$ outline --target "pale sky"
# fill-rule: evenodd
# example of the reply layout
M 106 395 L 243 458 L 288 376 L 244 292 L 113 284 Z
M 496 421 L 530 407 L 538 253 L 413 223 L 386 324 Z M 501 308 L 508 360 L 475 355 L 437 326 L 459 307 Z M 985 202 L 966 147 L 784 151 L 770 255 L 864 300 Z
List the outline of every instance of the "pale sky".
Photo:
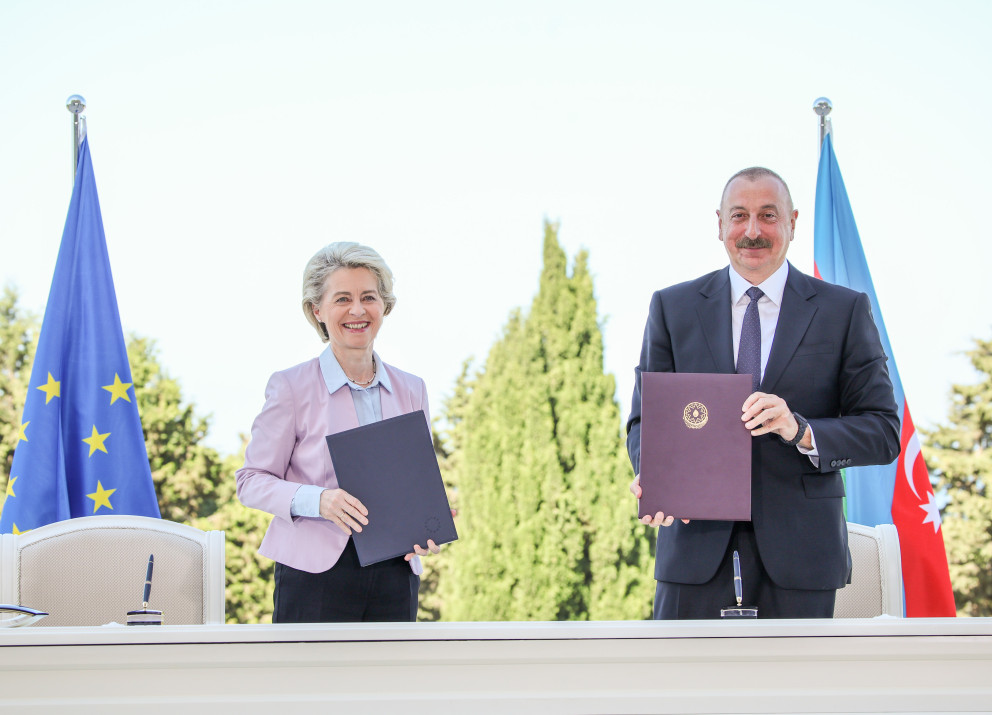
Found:
M 299 308 L 302 269 L 313 252 L 330 241 L 355 240 L 377 248 L 395 272 L 398 303 L 375 344 L 384 360 L 426 379 L 435 415 L 468 356 L 482 362 L 513 308 L 528 307 L 538 285 L 544 217 L 560 222 L 560 239 L 569 255 L 588 248 L 605 333 L 606 369 L 617 377 L 621 411 L 626 415 L 650 295 L 654 290 L 727 265 L 714 214 L 726 177 L 746 165 L 767 165 L 788 180 L 800 215 L 789 260 L 812 273 L 813 209 L 818 149 L 814 100 L 823 94 L 833 100 L 834 141 L 914 420 L 924 428 L 946 418 L 950 383 L 976 380 L 963 354 L 977 337 L 992 338 L 992 319 L 985 293 L 992 251 L 988 237 L 992 53 L 988 41 L 992 4 L 985 2 L 337 2 L 64 2 L 1 0 L 0 10 L 0 280 L 20 289 L 24 307 L 43 313 L 71 192 L 71 118 L 64 101 L 75 92 L 86 97 L 90 144 L 123 327 L 158 341 L 161 361 L 200 412 L 214 415 L 208 443 L 231 453 L 261 407 L 269 374 L 317 355 L 323 347 Z

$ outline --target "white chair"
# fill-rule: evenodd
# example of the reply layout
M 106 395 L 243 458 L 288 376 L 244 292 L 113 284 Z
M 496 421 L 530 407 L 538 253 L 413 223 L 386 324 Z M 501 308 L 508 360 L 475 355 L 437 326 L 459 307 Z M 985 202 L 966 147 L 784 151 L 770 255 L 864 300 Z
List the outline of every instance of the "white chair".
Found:
M 869 618 L 883 615 L 899 617 L 904 617 L 903 586 L 898 532 L 893 524 L 883 524 L 873 527 L 848 523 L 849 545 L 852 557 L 852 582 L 837 592 L 834 614 L 834 618 Z
M 38 622 L 37 626 L 93 626 L 112 622 L 125 623 L 127 611 L 141 609 L 148 555 L 155 555 L 149 609 L 162 610 L 165 624 L 223 624 L 225 607 L 224 531 L 203 531 L 187 525 L 147 517 L 110 515 L 76 518 L 50 524 L 19 535 L 3 534 L 0 540 L 0 602 L 28 606 L 51 614 Z

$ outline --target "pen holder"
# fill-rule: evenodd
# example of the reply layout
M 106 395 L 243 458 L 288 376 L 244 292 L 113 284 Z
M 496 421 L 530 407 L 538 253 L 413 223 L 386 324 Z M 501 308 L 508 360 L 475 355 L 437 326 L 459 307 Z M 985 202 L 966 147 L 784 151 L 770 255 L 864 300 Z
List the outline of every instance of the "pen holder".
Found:
M 758 611 L 757 607 L 741 606 L 732 606 L 721 609 L 721 618 L 752 618 L 756 619 Z
M 147 608 L 148 603 L 144 603 L 142 609 L 127 612 L 127 616 L 126 625 L 131 626 L 163 625 L 163 616 L 162 611 Z

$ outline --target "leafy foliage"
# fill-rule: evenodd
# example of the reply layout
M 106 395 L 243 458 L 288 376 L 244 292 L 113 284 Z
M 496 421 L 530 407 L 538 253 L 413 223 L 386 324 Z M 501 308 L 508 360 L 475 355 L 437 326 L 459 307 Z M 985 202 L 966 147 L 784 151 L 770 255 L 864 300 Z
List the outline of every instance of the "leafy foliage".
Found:
M 649 613 L 653 584 L 650 567 L 652 542 L 633 518 L 633 504 L 626 490 L 631 474 L 626 458 L 613 377 L 603 373 L 603 345 L 586 253 L 579 253 L 569 276 L 566 255 L 557 242 L 557 226 L 546 224 L 541 286 L 528 314 L 514 311 L 482 369 L 474 374 L 468 360 L 443 411 L 447 430 L 435 436 L 435 446 L 462 538 L 438 557 L 424 558 L 420 620 L 527 620 L 643 618 Z M 243 462 L 243 453 L 225 457 L 203 443 L 210 421 L 183 399 L 181 387 L 161 366 L 154 341 L 133 335 L 127 343 L 133 382 L 162 517 L 226 533 L 228 622 L 250 623 L 271 621 L 274 564 L 256 553 L 270 516 L 241 505 L 234 493 L 234 472 Z M 5 483 L 16 444 L 39 325 L 35 317 L 19 309 L 15 290 L 7 288 L 0 302 L 0 453 Z
M 419 594 L 418 621 L 436 621 L 441 620 L 444 607 L 442 596 L 439 592 L 439 585 L 450 573 L 450 562 L 444 549 L 440 556 L 422 557 L 423 566 Z M 432 432 L 435 453 L 438 460 L 451 507 L 457 514 L 457 491 L 450 478 L 453 471 L 453 465 L 457 462 L 458 454 L 457 450 L 449 451 L 450 443 L 447 449 L 441 436 L 432 424 Z M 454 397 L 450 398 L 447 404 L 451 404 L 458 399 L 458 388 Z M 467 361 L 463 367 L 462 379 L 467 372 L 469 363 Z
M 992 494 L 989 489 L 992 476 L 992 341 L 976 340 L 976 347 L 967 353 L 981 380 L 974 385 L 956 385 L 952 387 L 948 423 L 925 431 L 925 456 L 938 480 L 938 490 L 946 493 L 948 501 L 944 509 L 943 527 L 950 574 L 956 605 L 960 616 L 992 616 Z
M 445 466 L 458 500 L 459 539 L 444 556 L 449 571 L 438 587 L 441 617 L 446 620 L 550 620 L 644 618 L 649 612 L 653 583 L 649 566 L 651 546 L 646 530 L 633 520 L 633 505 L 626 488 L 632 476 L 626 458 L 613 377 L 603 373 L 603 345 L 586 253 L 578 253 L 570 276 L 565 255 L 558 242 L 556 226 L 546 222 L 541 286 L 528 314 L 513 312 L 481 371 L 470 377 L 467 365 L 445 410 L 449 459 Z
M 258 549 L 272 516 L 263 512 L 243 506 L 234 495 L 234 473 L 244 463 L 244 449 L 248 440 L 244 437 L 240 454 L 224 458 L 220 472 L 225 475 L 224 490 L 230 489 L 231 496 L 223 502 L 219 509 L 208 516 L 195 519 L 192 525 L 204 530 L 222 530 L 226 532 L 225 547 L 226 571 L 226 618 L 228 623 L 271 623 L 273 606 L 274 574 L 274 562 L 258 554 Z
M 164 371 L 159 361 L 155 343 L 149 339 L 132 336 L 128 342 L 128 354 L 147 451 L 162 517 L 175 522 L 188 523 L 197 516 L 212 514 L 218 507 L 218 500 L 231 497 L 233 493 L 232 480 L 223 481 L 221 475 L 221 457 L 215 450 L 201 444 L 209 427 L 208 419 L 196 416 L 192 403 L 182 404 L 181 388 L 178 382 Z
M 0 485 L 6 493 L 6 482 L 13 460 L 13 454 L 19 440 L 22 414 L 27 394 L 30 373 L 40 326 L 38 319 L 18 306 L 18 295 L 12 286 L 6 286 L 0 298 L 0 462 L 2 469 Z M 5 497 L 0 494 L 0 505 Z
M 154 341 L 132 335 L 127 345 L 135 393 L 162 518 L 203 528 L 226 531 L 227 587 L 227 620 L 246 623 L 271 620 L 273 564 L 255 553 L 268 522 L 269 516 L 242 506 L 234 496 L 234 473 L 243 461 L 243 455 L 222 458 L 217 451 L 203 444 L 209 425 L 208 418 L 197 416 L 194 404 L 184 403 L 180 386 L 161 366 Z M 0 458 L 3 464 L 0 489 L 5 493 L 14 451 L 19 440 L 21 418 L 40 327 L 38 319 L 18 305 L 17 291 L 8 286 L 0 299 Z

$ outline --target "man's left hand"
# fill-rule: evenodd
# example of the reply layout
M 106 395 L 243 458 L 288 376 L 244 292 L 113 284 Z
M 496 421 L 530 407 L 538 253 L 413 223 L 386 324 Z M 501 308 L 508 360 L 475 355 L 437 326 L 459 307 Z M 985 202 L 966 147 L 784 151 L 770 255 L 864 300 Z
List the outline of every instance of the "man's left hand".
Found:
M 776 434 L 786 441 L 790 441 L 796 436 L 799 426 L 793 415 L 792 411 L 784 400 L 776 395 L 759 392 L 754 392 L 747 399 L 742 407 L 742 420 L 752 436 L 758 436 L 770 433 Z M 798 446 L 809 450 L 812 446 L 808 428 Z

